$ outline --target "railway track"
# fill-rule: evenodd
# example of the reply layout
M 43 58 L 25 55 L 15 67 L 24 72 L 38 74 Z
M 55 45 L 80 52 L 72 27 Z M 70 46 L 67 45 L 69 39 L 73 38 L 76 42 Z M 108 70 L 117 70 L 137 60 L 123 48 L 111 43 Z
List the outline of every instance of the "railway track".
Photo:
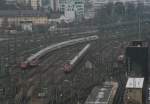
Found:
M 129 35 L 127 36 L 124 35 L 124 36 L 122 36 L 122 40 L 124 38 L 126 40 L 132 37 Z M 103 44 L 106 44 L 107 42 L 106 42 L 107 37 L 102 38 L 103 40 L 102 41 Z M 109 35 L 110 37 L 109 36 L 107 41 L 108 41 L 114 38 L 113 37 L 111 37 L 111 34 Z M 52 72 L 52 73 L 59 73 L 60 74 L 61 72 L 57 70 L 55 72 Z M 50 71 L 49 74 L 47 73 L 47 75 L 46 75 L 47 77 L 46 78 L 44 78 L 46 80 L 46 78 L 48 78 L 48 77 L 51 73 Z M 136 38 L 137 37 L 137 34 L 134 34 L 133 38 Z M 116 35 L 116 37 L 115 38 L 116 38 L 116 40 L 119 40 L 119 38 L 117 38 L 117 36 L 119 36 L 119 35 Z M 55 66 L 55 67 L 53 70 L 57 69 L 58 67 Z M 29 51 L 29 53 L 28 54 L 31 54 L 32 53 L 32 51 Z M 110 55 L 107 55 L 105 57 L 109 57 Z M 106 51 L 107 50 L 108 51 L 109 49 L 103 50 Z M 108 47 L 111 47 L 111 45 L 110 46 L 108 45 Z M 24 56 L 26 53 L 25 53 L 22 56 Z M 45 68 L 46 71 L 48 68 Z M 48 63 L 48 61 L 44 63 Z M 46 73 L 47 71 L 43 72 Z M 112 32 L 110 31 L 110 33 Z M 129 38 L 128 36 L 130 36 Z M 115 41 L 115 39 L 113 41 Z M 110 54 L 109 52 L 108 54 Z M 51 58 L 53 58 L 52 56 Z M 62 58 L 64 58 L 63 56 Z M 59 40 L 59 37 L 58 40 Z M 105 59 L 106 60 L 107 58 Z M 43 39 L 44 40 L 44 38 Z M 6 48 L 7 49 L 7 47 Z M 108 34 L 108 33 L 107 34 Z M 69 37 L 68 37 L 69 38 Z M 73 37 L 74 38 L 74 37 Z M 56 40 L 57 40 L 57 39 Z M 62 40 L 63 40 L 63 39 Z M 37 45 L 38 46 L 38 45 Z M 109 58 L 108 58 L 109 59 Z M 58 60 L 59 60 L 59 59 Z M 51 60 L 50 60 L 51 61 Z M 53 66 L 53 65 L 52 65 Z M 38 73 L 38 72 L 37 72 Z M 61 77 L 60 77 L 61 78 Z M 59 78 L 58 79 L 59 79 Z M 82 84 L 82 83 L 81 83 Z M 86 88 L 85 89 L 86 89 Z
M 43 80 L 47 80 L 48 85 L 50 88 L 50 92 L 53 92 L 54 87 L 57 87 L 54 85 L 58 85 L 59 87 L 60 83 L 61 81 L 62 83 L 62 78 L 63 80 L 66 76 L 66 73 L 65 75 L 61 69 L 63 67 L 64 61 L 63 63 L 64 58 L 66 60 L 67 59 L 68 61 L 68 58 L 71 59 L 73 58 L 69 56 L 71 55 L 67 54 L 66 56 L 62 58 L 62 60 L 60 60 L 56 63 L 58 64 L 52 65 L 55 67 L 51 68 L 52 69 L 42 75 L 43 77 L 42 78 Z M 47 78 L 50 76 L 51 76 L 48 81 Z M 54 96 L 52 93 L 51 96 Z M 80 49 L 75 50 L 77 51 Z M 73 52 L 72 50 L 71 54 Z M 72 48 L 74 48 L 73 46 Z M 73 54 L 72 56 L 74 56 Z M 54 86 L 51 86 L 52 85 Z M 47 100 L 48 102 L 48 99 Z
M 105 52 L 109 52 L 103 57 L 106 57 L 105 61 L 106 60 L 108 60 L 110 56 L 111 52 L 110 54 L 110 51 L 109 51 L 112 46 L 115 46 L 113 44 L 115 43 L 112 43 L 116 41 L 114 40 L 123 39 L 127 38 L 126 39 L 127 41 L 128 37 L 127 35 L 125 36 L 126 35 L 121 35 L 119 39 L 119 37 L 117 37 L 117 34 L 114 38 L 113 35 L 111 38 L 111 34 L 109 38 L 108 37 L 100 38 L 102 39 L 102 43 L 105 44 L 106 44 L 106 39 L 109 39 L 107 41 L 111 40 L 110 44 L 109 44 L 105 46 L 106 48 L 107 49 L 103 48 L 99 48 Z M 59 80 L 63 77 L 65 76 L 63 74 L 59 74 L 62 73 L 58 70 L 59 68 L 60 67 L 56 67 L 57 65 L 52 69 L 54 71 L 50 72 L 52 71 L 46 72 L 45 71 L 46 75 L 44 74 L 42 75 L 46 76 L 42 79 L 46 80 L 53 72 L 54 75 L 58 74 L 59 75 L 61 75 L 61 77 L 58 77 L 57 80 Z M 50 81 L 48 81 L 48 83 L 51 82 L 53 85 L 54 83 L 57 84 L 59 83 L 59 81 L 57 82 L 58 81 L 54 82 L 56 81 L 53 82 L 53 78 L 52 80 L 51 78 L 52 82 Z M 46 71 L 48 68 L 45 68 Z M 122 40 L 118 41 L 120 42 Z M 85 87 L 84 89 L 86 89 Z
M 26 34 L 25 36 L 20 36 L 16 35 L 15 37 L 15 35 L 11 36 L 6 36 L 8 37 L 6 38 L 11 37 L 11 40 L 15 41 L 16 40 L 16 43 L 17 44 L 16 49 L 12 49 L 17 52 L 15 52 L 15 54 L 10 55 L 14 57 L 10 57 L 9 61 L 10 60 L 13 60 L 15 57 L 17 61 L 16 62 L 20 61 L 20 59 L 22 60 L 24 58 L 28 57 L 28 56 L 36 51 L 40 50 L 41 49 L 45 46 L 47 46 L 47 44 L 50 44 L 55 42 L 62 41 L 66 39 L 72 38 L 76 38 L 81 36 L 81 37 L 86 35 L 90 35 L 91 33 L 87 34 L 83 33 L 85 34 L 75 35 L 77 34 L 70 34 L 66 36 L 60 35 L 51 36 L 50 34 L 35 35 L 31 34 L 30 35 Z M 8 58 L 8 52 L 7 54 L 8 49 L 7 44 L 9 42 L 5 41 L 6 42 L 2 43 L 2 46 L 5 46 L 1 48 L 5 50 L 1 51 L 1 52 L 4 57 L 1 58 L 6 59 Z M 131 24 L 136 24 L 136 22 L 125 22 L 127 23 L 119 24 L 115 24 L 118 26 L 125 25 L 125 27 L 128 23 Z M 148 24 L 143 24 L 143 26 L 148 26 Z M 111 26 L 106 26 L 108 30 Z M 142 20 L 144 21 L 140 21 L 142 22 L 149 21 L 147 20 Z M 15 45 L 14 46 L 11 48 L 15 48 Z M 13 66 L 12 64 L 8 66 Z M 128 30 L 127 28 L 126 32 Z M 110 35 L 112 33 L 111 31 Z M 93 34 L 97 34 L 95 33 L 93 33 Z M 32 48 L 35 47 L 34 49 Z M 112 27 L 114 27 L 113 25 Z M 15 44 L 15 43 L 12 43 L 14 44 Z M 16 39 L 15 38 L 16 36 Z M 24 51 L 25 50 L 27 51 Z
M 113 48 L 115 47 L 119 47 L 121 45 L 119 44 L 124 44 L 130 40 L 135 39 L 137 38 L 135 34 L 131 35 L 132 34 L 126 35 L 120 34 L 120 37 L 119 35 L 114 37 L 110 35 L 109 38 L 107 37 L 100 38 L 100 40 L 102 40 L 103 45 L 101 45 L 101 47 L 95 49 L 99 49 L 95 52 L 94 50 L 90 50 L 92 51 L 90 52 L 92 55 L 93 51 L 96 53 L 98 50 L 99 55 L 104 58 L 103 63 L 99 63 L 98 67 L 99 71 L 97 72 L 95 71 L 94 73 L 92 71 L 87 74 L 87 73 L 88 72 L 82 71 L 82 66 L 84 71 L 84 69 L 86 70 L 88 69 L 85 69 L 83 64 L 81 65 L 83 66 L 78 65 L 79 66 L 81 67 L 76 67 L 78 68 L 76 69 L 80 69 L 77 73 L 73 73 L 77 75 L 75 75 L 72 75 L 73 79 L 76 76 L 76 78 L 75 79 L 79 81 L 77 82 L 81 82 L 80 83 L 76 89 L 75 92 L 79 92 L 78 91 L 77 89 L 81 89 L 85 91 L 83 95 L 83 93 L 79 93 L 82 94 L 78 96 L 84 96 L 89 94 L 85 94 L 87 89 L 91 87 L 96 85 L 97 82 L 93 83 L 94 82 L 88 82 L 91 81 L 88 78 L 88 77 L 93 78 L 91 77 L 90 76 L 92 72 L 94 75 L 95 73 L 96 78 L 101 79 L 108 77 L 110 78 L 111 73 L 113 72 L 112 67 L 110 64 L 112 64 L 110 60 L 111 57 L 112 59 L 112 55 L 117 53 L 117 48 Z M 123 94 L 123 89 L 124 89 L 123 87 L 125 83 L 125 78 L 119 78 L 125 74 L 121 74 L 117 79 L 119 83 L 120 88 L 121 86 L 120 92 L 120 96 L 124 95 Z M 116 104 L 121 104 L 123 99 L 122 98 L 117 100 L 118 103 Z M 81 97 L 80 101 L 82 101 L 84 97 Z M 96 57 L 94 53 L 94 56 L 93 57 L 97 58 L 97 55 Z M 101 41 L 100 43 L 98 42 L 99 43 L 95 43 L 100 45 Z M 92 48 L 98 47 L 95 45 L 92 46 L 96 46 Z M 82 82 L 87 82 L 86 81 L 89 83 L 84 83 Z M 78 85 L 74 85 L 73 87 L 77 86 Z M 84 88 L 81 87 L 82 84 Z M 112 51 L 112 52 L 110 51 L 111 49 Z M 104 64 L 106 65 L 101 65 Z M 73 82 L 75 83 L 74 80 Z M 98 58 L 97 60 L 99 60 Z M 94 69 L 96 70 L 96 68 Z M 101 73 L 100 71 L 101 69 Z M 86 74 L 84 74 L 85 72 Z M 122 93 L 121 91 L 122 89 Z M 73 94 L 75 94 L 74 92 Z M 106 69 L 108 70 L 105 70 Z M 107 74 L 108 73 L 110 74 Z
M 72 46 L 65 48 L 64 48 L 61 50 L 56 51 L 52 54 L 50 54 L 46 57 L 43 59 L 41 59 L 45 61 L 41 61 L 40 66 L 34 69 L 31 69 L 34 71 L 29 72 L 28 76 L 27 81 L 28 82 L 32 85 L 31 86 L 29 89 L 31 89 L 33 85 L 37 87 L 41 80 L 44 81 L 48 80 L 47 83 L 52 83 L 59 82 L 59 80 L 63 78 L 64 76 L 65 78 L 65 75 L 63 71 L 62 72 L 61 67 L 63 67 L 64 61 L 62 60 L 69 60 L 74 56 L 73 53 L 76 54 L 76 52 L 82 48 L 84 44 L 82 45 L 78 45 Z M 36 73 L 35 71 L 36 69 Z M 32 90 L 28 90 L 30 91 Z M 65 52 L 66 51 L 68 52 Z

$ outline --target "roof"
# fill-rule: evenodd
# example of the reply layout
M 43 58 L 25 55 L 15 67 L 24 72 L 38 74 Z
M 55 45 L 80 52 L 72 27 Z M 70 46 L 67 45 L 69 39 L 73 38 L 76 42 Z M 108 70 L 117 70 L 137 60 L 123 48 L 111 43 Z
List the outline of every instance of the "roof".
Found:
M 148 47 L 148 43 L 142 40 L 136 40 L 129 42 L 128 48 L 129 47 Z
M 41 11 L 33 10 L 0 10 L 0 17 L 10 17 L 23 16 L 47 16 L 45 12 Z
M 115 96 L 115 92 L 117 91 L 118 85 L 119 84 L 114 83 L 114 85 L 110 82 L 106 83 L 105 82 L 103 86 L 98 86 L 94 87 L 94 88 L 91 93 L 86 100 L 84 104 L 108 104 L 108 103 L 112 104 L 114 96 Z
M 127 85 L 126 83 L 126 88 L 143 88 L 144 80 L 144 78 L 128 78 Z

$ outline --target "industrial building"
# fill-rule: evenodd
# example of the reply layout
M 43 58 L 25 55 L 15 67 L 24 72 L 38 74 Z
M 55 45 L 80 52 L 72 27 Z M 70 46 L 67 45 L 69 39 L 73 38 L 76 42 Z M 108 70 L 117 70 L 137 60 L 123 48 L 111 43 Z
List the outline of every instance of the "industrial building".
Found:
M 124 100 L 125 104 L 144 104 L 144 78 L 128 78 L 127 84 L 126 85 L 126 89 L 124 97 Z

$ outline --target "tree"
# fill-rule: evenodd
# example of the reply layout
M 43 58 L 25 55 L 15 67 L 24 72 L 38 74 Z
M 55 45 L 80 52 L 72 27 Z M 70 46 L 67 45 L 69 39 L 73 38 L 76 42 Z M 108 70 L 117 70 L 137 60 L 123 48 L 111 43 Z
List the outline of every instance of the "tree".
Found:
M 4 0 L 0 0 L 0 10 L 6 9 L 6 1 Z
M 95 18 L 95 22 L 100 24 L 101 25 L 106 24 L 112 22 L 112 13 L 113 7 L 113 3 L 110 3 L 106 4 L 103 6 L 98 10 L 97 11 Z
M 136 13 L 136 11 L 135 4 L 131 3 L 127 3 L 126 10 L 126 16 L 127 20 L 134 19 L 135 19 Z
M 112 16 L 112 12 L 114 4 L 112 3 L 114 2 L 109 2 L 109 3 L 105 5 L 106 10 L 105 10 L 108 15 L 111 16 Z
M 115 3 L 114 12 L 116 16 L 117 17 L 121 18 L 122 17 L 125 15 L 125 7 L 123 3 L 121 2 L 117 2 Z
M 142 15 L 144 8 L 144 4 L 142 2 L 138 2 L 136 9 L 137 15 L 138 16 L 142 16 L 143 14 Z

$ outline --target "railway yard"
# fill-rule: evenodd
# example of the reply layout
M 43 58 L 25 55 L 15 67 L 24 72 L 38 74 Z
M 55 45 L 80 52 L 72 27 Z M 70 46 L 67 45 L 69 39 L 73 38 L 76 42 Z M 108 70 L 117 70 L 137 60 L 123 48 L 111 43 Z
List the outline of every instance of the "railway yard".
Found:
M 141 23 L 141 27 L 140 34 L 138 28 L 137 23 L 129 24 L 122 24 L 114 26 L 104 26 L 102 30 L 96 27 L 92 28 L 92 30 L 89 30 L 90 27 L 76 32 L 74 31 L 73 33 L 70 31 L 62 33 L 58 32 L 54 33 L 53 32 L 41 34 L 34 34 L 28 33 L 24 34 L 0 35 L 0 54 L 1 78 L 0 87 L 5 88 L 5 95 L 1 96 L 0 100 L 0 104 L 18 104 L 83 104 L 86 100 L 92 89 L 96 86 L 101 86 L 104 81 L 111 80 L 118 82 L 118 86 L 117 96 L 121 96 L 115 99 L 114 104 L 123 104 L 123 100 L 124 88 L 127 79 L 125 75 L 125 68 L 121 65 L 115 69 L 115 65 L 117 60 L 117 56 L 123 53 L 125 48 L 129 41 L 136 40 L 139 38 L 139 33 L 143 40 L 147 40 L 149 42 L 150 36 L 149 38 L 150 29 L 149 31 L 150 23 L 146 21 Z M 20 63 L 25 61 L 29 57 L 48 46 L 58 43 L 74 39 L 84 38 L 90 36 L 94 36 L 98 36 L 98 39 L 91 41 L 87 41 L 66 46 L 67 47 L 61 47 L 57 49 L 50 52 L 38 59 L 38 65 L 34 66 L 30 66 L 25 69 L 20 68 Z M 73 66 L 64 66 L 67 64 L 78 55 L 87 44 L 91 44 L 85 55 Z M 63 72 L 65 67 L 72 68 L 71 72 L 67 73 Z

